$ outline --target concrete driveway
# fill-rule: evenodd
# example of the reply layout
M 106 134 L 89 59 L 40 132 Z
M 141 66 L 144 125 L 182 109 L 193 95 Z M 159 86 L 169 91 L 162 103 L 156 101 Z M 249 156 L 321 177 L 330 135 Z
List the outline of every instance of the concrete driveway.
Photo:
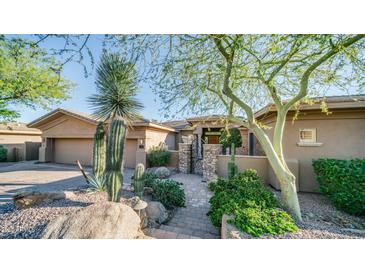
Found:
M 33 190 L 48 191 L 65 190 L 69 190 L 77 188 L 81 186 L 86 186 L 85 180 L 81 174 L 80 170 L 74 165 L 54 164 L 37 164 L 31 160 L 27 162 L 21 162 L 12 164 L 0 165 L 0 204 L 3 203 L 10 202 L 12 197 L 15 193 Z M 124 173 L 125 185 L 130 185 L 130 180 L 133 170 L 131 169 L 125 169 Z M 91 171 L 91 168 L 86 168 L 87 173 Z

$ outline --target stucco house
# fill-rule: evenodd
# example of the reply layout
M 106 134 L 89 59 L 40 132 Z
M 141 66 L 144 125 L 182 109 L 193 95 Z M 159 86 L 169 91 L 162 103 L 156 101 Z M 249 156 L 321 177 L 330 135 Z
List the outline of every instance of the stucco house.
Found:
M 329 114 L 323 113 L 321 109 L 322 98 L 318 98 L 317 102 L 313 104 L 302 105 L 298 116 L 293 121 L 295 110 L 289 111 L 284 131 L 283 146 L 284 153 L 288 166 L 297 178 L 297 187 L 299 191 L 316 191 L 317 184 L 312 166 L 312 160 L 323 157 L 329 157 L 341 159 L 354 158 L 365 158 L 365 95 L 358 96 L 335 96 L 326 98 Z M 164 142 L 170 151 L 172 156 L 169 165 L 183 170 L 180 165 L 184 164 L 188 168 L 184 171 L 203 175 L 204 165 L 211 168 L 209 174 L 215 173 L 221 176 L 227 176 L 227 164 L 230 158 L 219 146 L 219 137 L 226 126 L 219 115 L 195 117 L 182 120 L 159 123 L 148 120 L 133 121 L 133 128 L 128 130 L 125 148 L 125 167 L 134 168 L 137 163 L 146 164 L 146 156 L 149 149 Z M 84 165 L 91 165 L 92 159 L 93 136 L 98 122 L 92 115 L 63 109 L 57 109 L 28 124 L 32 128 L 36 128 L 42 131 L 42 145 L 39 150 L 39 160 L 44 162 L 73 163 L 79 159 Z M 246 128 L 235 125 L 229 126 L 239 128 L 242 138 L 242 147 L 237 148 L 236 163 L 241 171 L 250 167 L 256 169 L 264 181 L 279 190 L 279 185 L 264 153 L 252 132 Z M 268 105 L 255 113 L 256 119 L 267 127 L 266 131 L 271 139 L 276 121 L 276 113 L 274 105 Z M 216 159 L 212 159 L 212 153 L 205 160 L 204 153 L 214 148 Z M 180 154 L 186 152 L 186 144 L 189 144 L 188 156 Z M 184 152 L 178 147 L 184 143 Z
M 39 162 L 49 162 L 73 164 L 78 160 L 85 165 L 92 165 L 93 139 L 99 120 L 89 114 L 59 108 L 35 120 L 27 125 L 31 128 L 36 128 L 42 131 L 42 144 L 39 150 Z M 176 130 L 170 127 L 153 122 L 149 120 L 139 120 L 132 123 L 132 128 L 128 129 L 125 146 L 125 157 L 124 161 L 125 167 L 134 168 L 137 163 L 142 163 L 146 164 L 146 152 L 153 146 L 159 145 L 162 141 L 172 150 L 176 148 L 175 139 L 175 134 Z
M 37 129 L 28 127 L 23 123 L 18 122 L 14 123 L 8 123 L 0 124 L 0 145 L 2 145 L 6 148 L 8 152 L 7 157 L 7 161 L 12 161 L 33 160 L 38 159 L 38 149 L 41 143 L 41 131 Z

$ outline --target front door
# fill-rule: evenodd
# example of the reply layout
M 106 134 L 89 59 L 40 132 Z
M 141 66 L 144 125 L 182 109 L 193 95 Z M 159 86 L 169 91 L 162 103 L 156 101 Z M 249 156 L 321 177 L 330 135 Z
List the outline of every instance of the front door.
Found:
M 207 136 L 208 138 L 208 144 L 219 144 L 219 136 L 215 135 L 211 135 Z

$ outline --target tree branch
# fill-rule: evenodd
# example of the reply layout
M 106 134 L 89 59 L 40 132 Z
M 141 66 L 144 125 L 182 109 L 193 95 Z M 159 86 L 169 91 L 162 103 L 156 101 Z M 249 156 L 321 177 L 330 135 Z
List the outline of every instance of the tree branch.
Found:
M 294 97 L 287 103 L 285 105 L 285 109 L 286 111 L 290 109 L 294 104 L 306 96 L 308 91 L 308 85 L 309 79 L 313 71 L 329 59 L 335 55 L 339 52 L 352 45 L 361 39 L 365 37 L 365 34 L 360 34 L 354 36 L 339 44 L 334 47 L 332 47 L 330 51 L 329 51 L 308 67 L 306 71 L 304 72 L 300 82 L 300 90 L 298 94 Z

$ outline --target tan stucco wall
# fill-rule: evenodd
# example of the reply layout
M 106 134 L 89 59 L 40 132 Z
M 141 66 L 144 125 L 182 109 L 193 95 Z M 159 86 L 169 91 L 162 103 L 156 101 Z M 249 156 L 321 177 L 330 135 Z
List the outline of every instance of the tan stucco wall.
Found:
M 157 130 L 147 129 L 146 131 L 146 135 L 145 148 L 147 152 L 151 147 L 159 145 L 159 143 L 164 142 L 168 147 L 168 149 L 175 149 L 175 133 L 170 133 L 166 131 L 161 131 Z
M 7 155 L 7 161 L 20 161 L 25 160 L 25 142 L 41 143 L 41 137 L 39 133 L 39 135 L 29 134 L 30 135 L 24 134 L 5 134 L 0 133 L 0 145 L 2 145 L 8 150 Z
M 7 134 L 0 134 L 0 144 L 22 144 L 25 142 L 41 142 L 41 136 L 39 135 L 33 135 Z
M 64 115 L 44 125 L 40 128 L 43 132 L 42 136 L 49 138 L 93 138 L 96 128 L 95 124 L 88 123 L 70 116 Z
M 258 156 L 254 156 L 236 155 L 235 160 L 237 166 L 239 171 L 243 171 L 247 169 L 253 169 L 257 170 L 258 174 L 262 180 L 264 180 L 267 184 L 268 182 L 268 162 L 266 157 Z M 219 155 L 218 157 L 217 168 L 217 172 L 218 176 L 226 177 L 227 179 L 228 175 L 228 170 L 227 166 L 230 159 L 230 155 Z
M 333 110 L 333 114 L 328 115 L 315 111 L 308 111 L 301 113 L 298 120 L 292 121 L 292 114 L 289 114 L 287 120 L 284 131 L 283 144 L 284 155 L 286 159 L 297 159 L 299 163 L 299 191 L 315 191 L 318 185 L 316 181 L 312 166 L 312 160 L 320 158 L 335 158 L 339 159 L 358 158 L 365 158 L 365 110 Z M 317 141 L 323 145 L 316 147 L 298 146 L 299 138 L 299 128 L 316 128 L 317 132 Z M 270 138 L 272 139 L 273 132 L 275 124 L 275 120 L 273 116 L 264 123 L 272 128 L 267 130 Z

